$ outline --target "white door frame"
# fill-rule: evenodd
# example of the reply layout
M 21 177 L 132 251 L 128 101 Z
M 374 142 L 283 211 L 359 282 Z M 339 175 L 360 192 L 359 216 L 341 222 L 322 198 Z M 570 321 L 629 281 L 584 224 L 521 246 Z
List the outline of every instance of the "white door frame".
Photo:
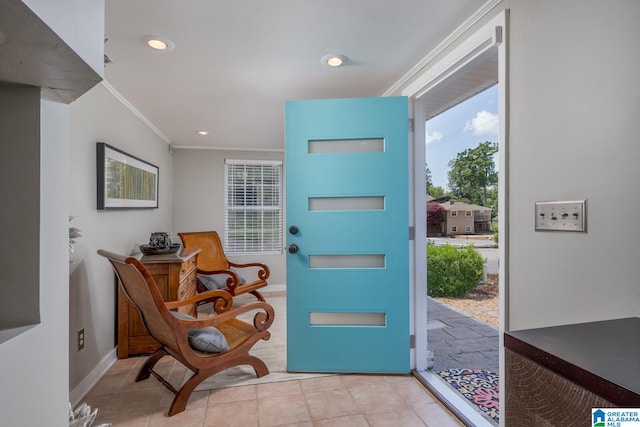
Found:
M 418 373 L 424 377 L 431 375 L 427 369 L 427 310 L 426 287 L 426 242 L 419 236 L 426 236 L 426 206 L 424 190 L 425 176 L 425 138 L 424 119 L 426 115 L 425 108 L 421 99 L 446 79 L 462 69 L 480 55 L 490 49 L 498 49 L 499 121 L 499 180 L 498 191 L 499 199 L 498 228 L 500 241 L 499 250 L 499 285 L 500 315 L 499 337 L 503 336 L 504 331 L 508 329 L 508 278 L 507 191 L 508 119 L 507 108 L 508 96 L 507 63 L 508 10 L 503 10 L 458 45 L 426 71 L 420 75 L 402 91 L 402 95 L 409 97 L 413 105 L 410 111 L 413 115 L 414 123 L 412 155 L 413 187 L 412 223 L 415 227 L 415 238 L 413 242 L 412 272 L 413 284 L 413 298 L 415 345 L 413 366 Z M 500 389 L 504 391 L 504 344 L 499 340 Z M 447 398 L 447 390 L 443 390 L 443 397 Z

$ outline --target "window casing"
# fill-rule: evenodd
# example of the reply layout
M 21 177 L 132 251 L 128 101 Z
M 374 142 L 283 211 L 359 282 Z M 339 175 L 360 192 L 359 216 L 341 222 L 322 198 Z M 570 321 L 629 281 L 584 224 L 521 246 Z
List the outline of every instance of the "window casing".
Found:
M 451 226 L 451 232 L 457 232 L 457 226 Z
M 465 214 L 466 217 L 471 217 L 472 215 L 472 211 L 466 211 Z
M 457 217 L 458 216 L 458 212 L 456 211 L 449 211 L 451 212 L 451 216 L 453 217 Z
M 465 232 L 472 232 L 472 227 L 470 226 L 465 226 Z
M 268 161 L 236 160 L 226 159 L 225 164 L 225 233 L 224 240 L 226 252 L 238 254 L 273 253 L 282 253 L 283 248 L 282 225 L 283 210 L 282 191 L 282 161 Z

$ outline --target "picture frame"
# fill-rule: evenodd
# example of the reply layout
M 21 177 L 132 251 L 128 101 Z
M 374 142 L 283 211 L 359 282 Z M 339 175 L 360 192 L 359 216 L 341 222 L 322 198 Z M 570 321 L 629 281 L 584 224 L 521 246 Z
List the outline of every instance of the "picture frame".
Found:
M 149 209 L 158 208 L 159 182 L 159 168 L 154 165 L 103 142 L 98 142 L 96 147 L 97 169 L 97 210 L 120 209 Z

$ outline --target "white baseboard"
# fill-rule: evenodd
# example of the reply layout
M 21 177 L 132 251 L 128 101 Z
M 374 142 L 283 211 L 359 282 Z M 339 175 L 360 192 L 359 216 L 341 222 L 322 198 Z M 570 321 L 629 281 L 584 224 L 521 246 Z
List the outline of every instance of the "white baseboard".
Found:
M 77 406 L 86 395 L 95 385 L 117 360 L 117 348 L 115 348 L 109 352 L 91 372 L 69 393 L 69 400 L 74 408 Z M 270 284 L 261 291 L 266 293 L 273 292 L 286 291 L 286 284 Z
M 117 360 L 117 348 L 115 348 L 109 352 L 89 374 L 69 393 L 69 400 L 74 409 L 86 395 L 95 385 Z
M 259 292 L 271 292 L 286 291 L 286 284 L 268 284 L 267 287 L 263 288 L 264 289 Z

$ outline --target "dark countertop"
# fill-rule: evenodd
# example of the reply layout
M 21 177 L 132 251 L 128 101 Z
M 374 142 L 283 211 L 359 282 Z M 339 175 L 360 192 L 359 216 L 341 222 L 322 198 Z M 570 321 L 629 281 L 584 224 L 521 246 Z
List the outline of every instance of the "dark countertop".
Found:
M 505 334 L 505 348 L 512 350 L 568 379 L 577 383 L 618 406 L 640 406 L 640 317 L 628 318 L 507 332 Z

